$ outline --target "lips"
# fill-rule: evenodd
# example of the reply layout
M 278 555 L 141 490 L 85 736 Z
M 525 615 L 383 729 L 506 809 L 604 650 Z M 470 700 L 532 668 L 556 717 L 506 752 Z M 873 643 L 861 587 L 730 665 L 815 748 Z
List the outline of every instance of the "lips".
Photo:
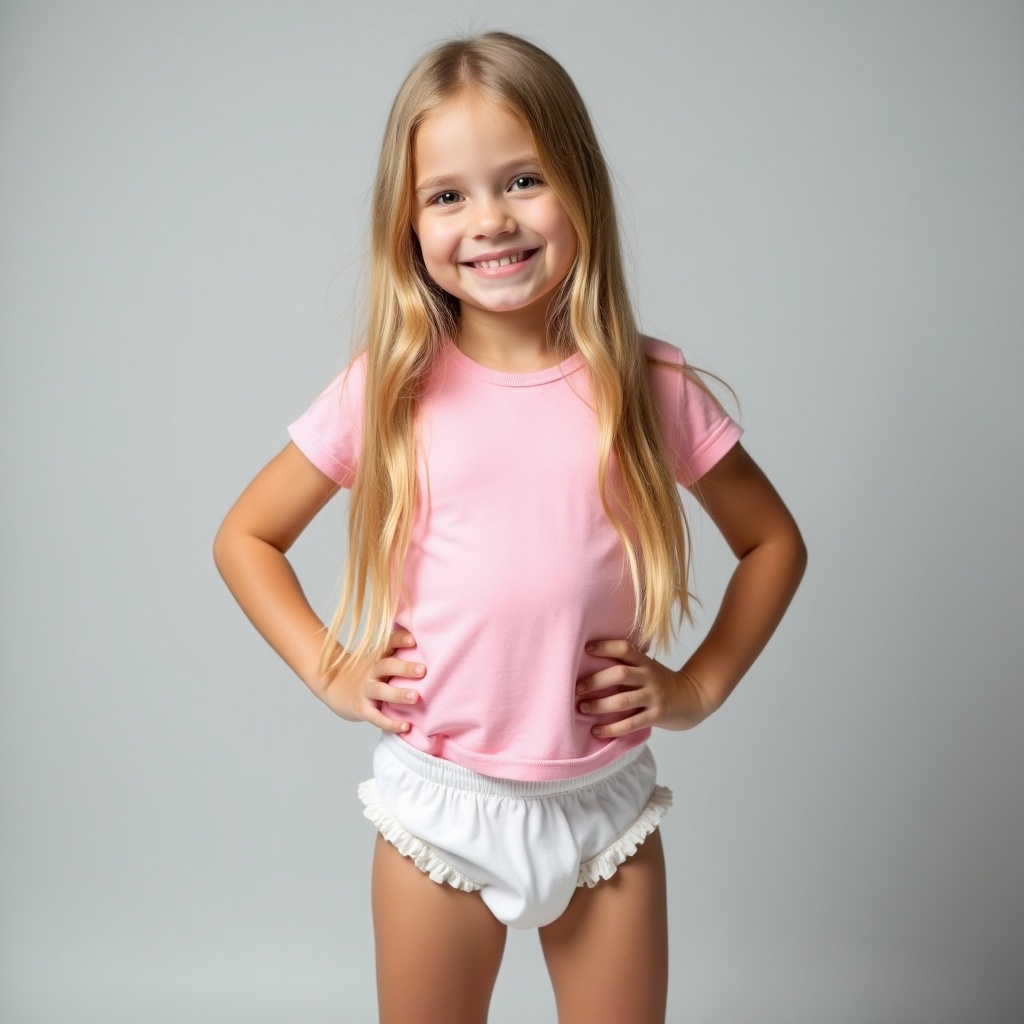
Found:
M 518 250 L 483 254 L 475 261 L 466 261 L 465 265 L 478 269 L 496 269 L 512 265 L 528 259 L 538 251 L 537 249 L 524 249 Z

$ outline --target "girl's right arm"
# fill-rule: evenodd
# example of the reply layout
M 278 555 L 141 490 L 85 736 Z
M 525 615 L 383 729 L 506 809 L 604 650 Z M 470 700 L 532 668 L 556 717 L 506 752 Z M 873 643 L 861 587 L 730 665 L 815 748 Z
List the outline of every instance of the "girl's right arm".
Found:
M 426 667 L 392 657 L 395 649 L 413 644 L 406 630 L 395 630 L 382 660 L 367 660 L 347 667 L 344 672 L 321 673 L 319 665 L 325 626 L 313 611 L 285 554 L 308 524 L 340 488 L 310 462 L 291 441 L 254 479 L 226 515 L 214 542 L 214 560 L 229 589 L 257 630 L 317 697 L 344 719 L 367 721 L 386 731 L 401 732 L 406 726 L 381 714 L 378 701 L 406 704 L 416 701 L 418 692 L 393 686 L 384 681 L 390 676 L 421 677 Z

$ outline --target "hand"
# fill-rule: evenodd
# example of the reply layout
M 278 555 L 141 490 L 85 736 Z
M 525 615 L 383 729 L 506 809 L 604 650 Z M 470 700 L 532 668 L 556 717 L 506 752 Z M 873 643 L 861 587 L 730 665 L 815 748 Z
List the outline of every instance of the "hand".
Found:
M 334 674 L 326 683 L 319 695 L 322 701 L 342 718 L 351 721 L 365 721 L 387 732 L 401 733 L 408 730 L 408 722 L 392 720 L 381 712 L 380 702 L 408 706 L 420 699 L 416 690 L 400 688 L 383 680 L 397 676 L 422 678 L 427 668 L 422 664 L 406 661 L 393 657 L 396 648 L 414 646 L 414 638 L 405 629 L 397 629 L 391 634 L 385 657 L 379 660 L 367 659 Z
M 619 664 L 604 668 L 577 681 L 576 696 L 585 698 L 578 705 L 581 713 L 595 715 L 629 712 L 629 716 L 617 721 L 593 726 L 593 735 L 603 738 L 618 737 L 639 729 L 655 726 L 675 730 L 689 729 L 703 721 L 714 709 L 697 681 L 682 669 L 675 671 L 644 654 L 623 638 L 588 642 L 587 652 L 597 656 L 616 660 Z

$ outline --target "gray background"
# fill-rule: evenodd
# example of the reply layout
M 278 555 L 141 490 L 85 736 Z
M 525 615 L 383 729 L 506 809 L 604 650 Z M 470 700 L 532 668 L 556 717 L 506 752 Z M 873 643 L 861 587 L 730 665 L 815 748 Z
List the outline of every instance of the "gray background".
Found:
M 672 1021 L 736 1024 L 955 1024 L 1023 1019 L 1024 901 L 1021 476 L 1024 295 L 1024 7 L 1019 3 L 515 3 L 0 3 L 0 338 L 2 342 L 2 694 L 0 706 L 0 1019 L 4 1022 L 364 1022 L 375 1016 L 367 884 L 373 832 L 354 797 L 376 735 L 331 716 L 257 638 L 215 574 L 209 548 L 219 520 L 244 484 L 286 440 L 284 429 L 347 358 L 364 254 L 368 188 L 385 113 L 403 74 L 428 43 L 450 34 L 499 26 L 530 35 L 562 60 L 585 95 L 616 177 L 643 325 L 726 378 L 740 393 L 747 445 L 791 505 L 810 544 L 810 573 L 780 633 L 722 713 L 690 734 L 657 734 L 654 748 L 678 802 L 663 826 L 671 869 Z M 514 934 L 495 996 L 493 1022 L 555 1020 L 535 934 Z M 344 498 L 315 523 L 293 551 L 312 601 L 326 613 L 336 596 Z M 708 619 L 730 567 L 722 542 L 703 524 L 696 558 Z

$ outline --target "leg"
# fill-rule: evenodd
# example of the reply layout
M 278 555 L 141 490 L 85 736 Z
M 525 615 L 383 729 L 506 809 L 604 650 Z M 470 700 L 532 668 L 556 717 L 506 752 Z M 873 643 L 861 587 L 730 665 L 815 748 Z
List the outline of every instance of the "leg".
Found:
M 507 929 L 489 911 L 477 893 L 467 893 L 432 880 L 378 834 L 373 864 L 372 895 L 379 1008 L 381 1024 L 418 1024 L 431 1020 L 448 1024 L 485 1024 L 489 1003 L 504 950 Z
M 561 918 L 539 930 L 543 951 L 554 987 L 560 1024 L 664 1024 L 667 998 L 668 966 L 665 866 L 660 830 L 655 830 L 614 875 L 593 888 L 579 887 Z

